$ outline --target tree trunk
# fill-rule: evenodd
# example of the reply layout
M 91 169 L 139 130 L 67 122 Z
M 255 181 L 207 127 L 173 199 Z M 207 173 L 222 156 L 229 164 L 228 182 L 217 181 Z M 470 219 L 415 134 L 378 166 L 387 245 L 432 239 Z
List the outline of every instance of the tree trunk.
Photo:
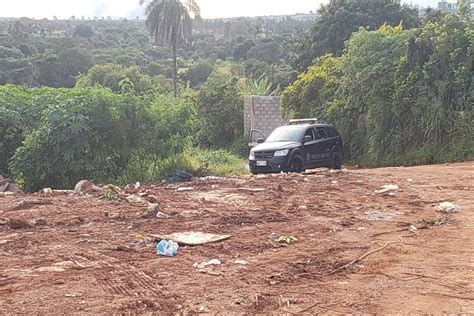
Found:
M 174 96 L 176 99 L 178 94 L 177 87 L 177 70 L 178 72 L 177 65 L 177 45 L 175 42 L 172 47 L 173 52 L 173 73 L 172 77 L 173 83 L 173 88 Z

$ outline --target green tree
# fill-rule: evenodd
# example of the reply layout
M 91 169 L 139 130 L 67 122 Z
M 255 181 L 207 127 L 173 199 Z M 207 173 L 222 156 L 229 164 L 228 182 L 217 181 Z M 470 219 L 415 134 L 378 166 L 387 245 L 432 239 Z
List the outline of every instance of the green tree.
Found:
M 312 63 L 314 59 L 328 53 L 339 56 L 343 53 L 344 47 L 344 42 L 355 32 L 361 27 L 375 30 L 385 23 L 392 25 L 397 25 L 402 22 L 406 29 L 415 27 L 418 23 L 418 16 L 417 11 L 406 6 L 401 6 L 400 2 L 391 0 L 330 0 L 329 4 L 320 6 L 319 16 L 308 35 L 299 44 L 299 54 L 295 61 L 295 65 L 298 69 L 303 70 Z
M 188 0 L 184 3 L 179 0 L 140 0 L 141 5 L 147 2 L 146 9 L 146 27 L 151 34 L 156 45 L 166 45 L 171 47 L 173 56 L 173 89 L 175 97 L 177 97 L 177 49 L 180 43 L 185 42 L 190 38 L 192 31 L 192 22 L 190 14 L 193 14 L 195 19 L 200 17 L 200 10 L 197 4 L 194 0 Z
M 234 141 L 243 135 L 243 100 L 239 95 L 237 84 L 238 79 L 227 73 L 214 72 L 200 89 L 197 102 L 199 125 L 198 135 L 197 137 L 199 142 L 202 146 L 209 147 L 226 148 Z
M 284 116 L 292 118 L 299 118 L 312 117 L 325 118 L 327 110 L 333 100 L 338 87 L 341 74 L 340 69 L 341 59 L 330 55 L 326 55 L 319 58 L 303 73 L 290 85 L 286 88 L 282 94 L 281 102 L 282 112 Z
M 210 62 L 204 61 L 193 64 L 182 76 L 182 78 L 186 81 L 190 83 L 192 87 L 195 87 L 205 82 L 213 71 L 213 66 Z

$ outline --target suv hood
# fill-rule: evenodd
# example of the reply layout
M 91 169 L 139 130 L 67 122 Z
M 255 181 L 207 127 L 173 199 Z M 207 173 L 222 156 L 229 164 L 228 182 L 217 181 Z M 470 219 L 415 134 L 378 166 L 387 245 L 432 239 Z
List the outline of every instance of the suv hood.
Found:
M 266 142 L 258 145 L 252 148 L 252 151 L 256 152 L 265 151 L 273 151 L 285 149 L 290 149 L 301 146 L 300 142 L 289 141 L 287 142 Z

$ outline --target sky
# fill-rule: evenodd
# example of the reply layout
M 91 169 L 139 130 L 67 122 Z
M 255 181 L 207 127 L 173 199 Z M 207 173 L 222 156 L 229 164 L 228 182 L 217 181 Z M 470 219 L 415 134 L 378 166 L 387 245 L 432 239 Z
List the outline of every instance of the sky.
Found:
M 105 17 L 110 16 L 115 18 L 120 17 L 134 18 L 143 13 L 143 9 L 138 5 L 138 0 L 33 0 L 0 0 L 1 5 L 0 16 L 5 17 L 51 18 L 56 15 L 59 18 L 68 18 L 73 15 L 77 17 Z M 316 11 L 322 3 L 328 2 L 328 0 L 196 0 L 201 8 L 203 18 L 276 15 L 300 13 L 308 13 L 311 11 Z M 438 0 L 412 0 L 406 2 L 426 6 L 436 7 Z

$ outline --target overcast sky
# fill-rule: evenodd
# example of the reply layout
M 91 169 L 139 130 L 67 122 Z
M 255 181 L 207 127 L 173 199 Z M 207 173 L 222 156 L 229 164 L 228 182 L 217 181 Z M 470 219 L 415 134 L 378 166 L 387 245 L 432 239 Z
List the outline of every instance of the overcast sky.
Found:
M 0 0 L 1 5 L 0 14 L 1 17 L 16 17 L 51 18 L 54 16 L 61 18 L 67 18 L 73 15 L 77 17 L 85 16 L 86 17 L 108 17 L 106 16 L 134 18 L 138 15 L 142 15 L 143 9 L 138 6 L 138 0 L 36 0 Z M 279 15 L 298 13 L 306 13 L 317 10 L 321 3 L 325 3 L 329 0 L 197 0 L 201 8 L 203 18 L 229 17 L 244 16 Z M 436 7 L 438 0 L 414 0 L 406 2 L 427 6 Z

